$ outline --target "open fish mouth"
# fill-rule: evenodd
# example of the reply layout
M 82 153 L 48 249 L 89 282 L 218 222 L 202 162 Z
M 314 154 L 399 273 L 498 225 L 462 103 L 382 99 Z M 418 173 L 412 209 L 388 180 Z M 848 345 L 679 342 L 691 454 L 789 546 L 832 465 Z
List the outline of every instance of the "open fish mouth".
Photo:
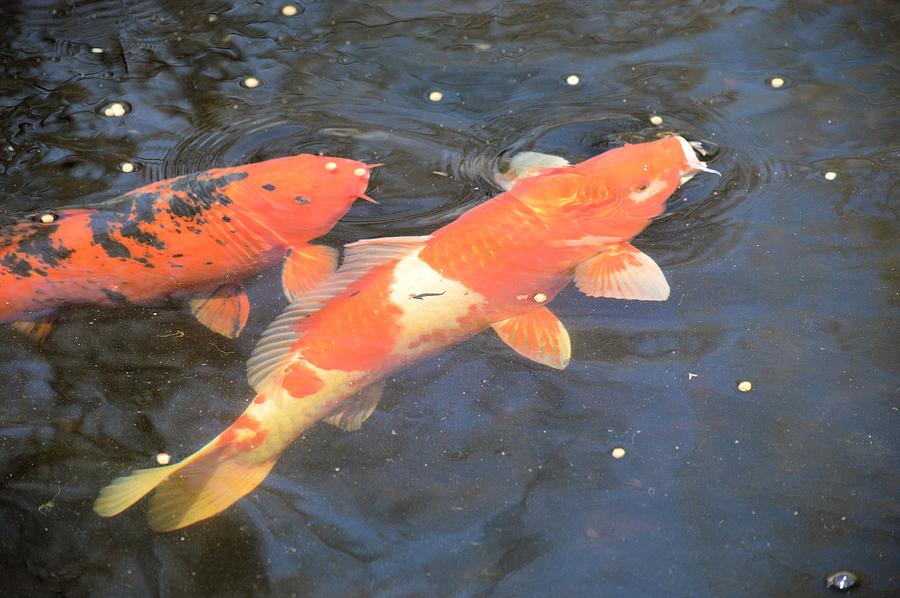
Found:
M 680 182 L 682 185 L 695 176 L 697 172 L 705 172 L 717 175 L 722 176 L 720 172 L 708 167 L 705 163 L 700 160 L 700 156 L 706 156 L 708 153 L 699 142 L 689 142 L 681 136 L 676 136 L 682 147 L 689 170 L 681 175 Z
M 703 157 L 709 156 L 710 154 L 706 149 L 701 142 L 697 141 L 692 141 L 688 143 L 692 146 L 692 147 L 696 153 Z

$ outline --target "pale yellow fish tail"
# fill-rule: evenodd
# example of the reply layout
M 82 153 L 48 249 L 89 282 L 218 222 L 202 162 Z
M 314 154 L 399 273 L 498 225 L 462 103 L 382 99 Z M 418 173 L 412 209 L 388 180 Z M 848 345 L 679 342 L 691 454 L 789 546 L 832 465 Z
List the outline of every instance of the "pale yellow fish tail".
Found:
M 156 531 L 169 531 L 182 528 L 217 514 L 254 489 L 268 475 L 276 460 L 256 462 L 227 453 L 213 441 L 180 463 L 157 468 L 138 470 L 129 475 L 118 478 L 101 490 L 94 504 L 94 511 L 105 517 L 114 516 L 131 506 L 152 490 L 156 489 L 150 500 L 148 516 L 149 527 Z

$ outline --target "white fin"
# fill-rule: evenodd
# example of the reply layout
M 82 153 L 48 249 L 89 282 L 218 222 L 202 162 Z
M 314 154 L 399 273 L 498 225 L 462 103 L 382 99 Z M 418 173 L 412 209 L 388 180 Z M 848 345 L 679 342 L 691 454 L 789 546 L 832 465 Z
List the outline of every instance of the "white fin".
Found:
M 506 191 L 512 188 L 518 180 L 536 175 L 547 169 L 561 168 L 570 166 L 569 161 L 562 157 L 538 152 L 527 151 L 520 153 L 513 157 L 508 170 L 495 176 L 496 182 Z
M 630 244 L 623 242 L 609 247 L 603 252 L 580 263 L 575 269 L 574 280 L 577 288 L 587 295 L 593 297 L 663 301 L 669 297 L 670 288 L 661 269 L 651 258 Z
M 360 429 L 362 424 L 372 415 L 380 400 L 384 390 L 385 384 L 383 379 L 371 384 L 355 396 L 348 398 L 341 405 L 341 410 L 322 420 L 345 431 L 355 431 Z
M 344 262 L 334 275 L 327 278 L 289 305 L 282 314 L 271 323 L 255 347 L 247 364 L 247 378 L 250 385 L 259 393 L 269 375 L 287 362 L 291 357 L 291 348 L 302 335 L 302 327 L 298 325 L 301 320 L 323 307 L 328 301 L 345 291 L 353 282 L 361 278 L 377 266 L 403 257 L 424 245 L 432 237 L 426 236 L 367 239 L 346 245 L 344 249 Z

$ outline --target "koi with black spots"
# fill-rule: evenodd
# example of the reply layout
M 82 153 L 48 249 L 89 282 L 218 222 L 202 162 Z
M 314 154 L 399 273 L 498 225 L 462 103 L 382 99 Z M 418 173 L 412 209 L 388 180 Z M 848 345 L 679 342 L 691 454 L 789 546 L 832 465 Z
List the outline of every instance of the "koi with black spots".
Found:
M 41 341 L 50 330 L 57 310 L 64 305 L 152 304 L 171 297 L 189 297 L 191 310 L 201 323 L 223 336 L 237 338 L 246 323 L 250 307 L 241 281 L 283 260 L 282 283 L 287 298 L 292 299 L 332 273 L 337 265 L 337 250 L 308 242 L 327 233 L 359 197 L 371 201 L 365 194 L 372 166 L 342 158 L 302 154 L 234 167 L 216 169 L 155 182 L 105 202 L 90 206 L 35 213 L 0 229 L 0 320 Z

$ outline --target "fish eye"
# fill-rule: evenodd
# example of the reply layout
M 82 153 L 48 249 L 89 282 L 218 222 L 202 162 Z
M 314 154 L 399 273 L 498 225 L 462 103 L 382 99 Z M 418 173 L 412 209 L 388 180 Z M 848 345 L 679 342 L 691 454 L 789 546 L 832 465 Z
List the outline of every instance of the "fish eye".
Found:
M 32 221 L 41 223 L 45 224 L 49 224 L 57 221 L 59 217 L 53 213 L 46 212 L 34 215 L 30 218 Z
M 649 186 L 649 183 L 643 182 L 638 185 L 636 189 L 637 191 L 642 192 L 646 190 Z

